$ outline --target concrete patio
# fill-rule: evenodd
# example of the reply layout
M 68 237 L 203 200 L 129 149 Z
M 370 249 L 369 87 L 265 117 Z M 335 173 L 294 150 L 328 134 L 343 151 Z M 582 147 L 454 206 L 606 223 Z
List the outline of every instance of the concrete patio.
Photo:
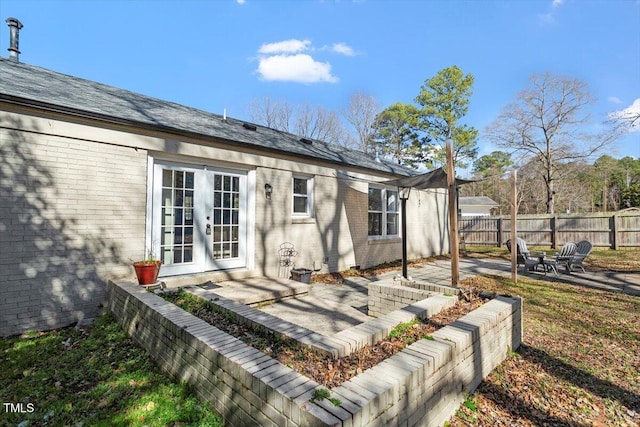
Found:
M 391 282 L 400 271 L 394 271 L 371 277 L 347 277 L 341 285 L 316 283 L 310 285 L 287 279 L 274 279 L 262 277 L 211 282 L 193 283 L 205 289 L 243 304 L 257 306 L 267 313 L 325 335 L 331 335 L 371 319 L 367 314 L 368 285 L 372 283 Z M 594 272 L 573 272 L 569 275 L 562 269 L 559 275 L 531 272 L 518 268 L 519 277 L 536 279 L 640 296 L 640 273 Z M 482 275 L 499 275 L 510 277 L 511 265 L 505 260 L 465 258 L 460 260 L 460 278 Z M 415 280 L 449 287 L 451 278 L 450 260 L 438 260 L 432 263 L 425 263 L 419 268 L 409 268 L 409 276 Z M 168 287 L 175 286 L 169 280 Z M 184 278 L 179 283 L 183 285 Z

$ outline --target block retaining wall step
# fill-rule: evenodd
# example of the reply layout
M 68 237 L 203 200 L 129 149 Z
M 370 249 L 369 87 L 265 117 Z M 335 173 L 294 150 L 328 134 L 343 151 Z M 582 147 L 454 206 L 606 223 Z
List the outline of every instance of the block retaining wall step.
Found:
M 323 355 L 336 359 L 349 355 L 367 345 L 372 345 L 387 337 L 393 328 L 402 323 L 411 321 L 417 318 L 424 319 L 439 313 L 442 309 L 454 306 L 457 298 L 427 293 L 423 294 L 419 301 L 414 300 L 410 303 L 406 303 L 392 312 L 351 327 L 330 336 L 323 335 L 314 331 L 287 321 L 260 310 L 219 295 L 211 290 L 206 290 L 196 286 L 181 288 L 186 292 L 208 301 L 221 311 L 230 313 L 241 323 L 267 330 L 281 337 L 298 341 L 303 346 Z
M 401 281 L 394 280 L 393 282 L 371 283 L 368 287 L 368 315 L 374 317 L 380 317 L 429 297 L 439 295 L 443 298 L 451 298 L 459 294 L 459 289 L 445 286 L 422 284 L 404 279 Z M 451 295 L 451 297 L 443 296 L 446 294 Z
M 339 408 L 326 401 L 312 401 L 313 392 L 321 385 L 281 364 L 276 360 L 249 346 L 133 283 L 109 281 L 107 288 L 109 308 L 127 333 L 148 350 L 164 371 L 192 386 L 199 398 L 210 403 L 223 417 L 226 424 L 233 426 L 363 426 L 386 425 L 431 426 L 442 425 L 489 372 L 504 360 L 508 351 L 519 347 L 522 335 L 522 301 L 518 298 L 498 297 L 451 324 L 432 334 L 434 340 L 420 340 L 385 361 L 331 390 L 331 396 L 341 401 Z
M 394 284 L 398 284 L 404 286 L 431 292 L 445 294 L 457 295 L 460 293 L 460 289 L 455 287 L 440 285 L 435 284 L 422 281 L 414 280 L 409 280 L 404 278 L 400 276 L 393 279 Z

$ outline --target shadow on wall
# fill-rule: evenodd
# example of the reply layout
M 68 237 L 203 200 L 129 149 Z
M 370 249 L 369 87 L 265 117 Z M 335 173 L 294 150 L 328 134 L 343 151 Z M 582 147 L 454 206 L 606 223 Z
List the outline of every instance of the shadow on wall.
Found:
M 412 190 L 407 205 L 407 247 L 409 259 L 442 255 L 450 252 L 448 221 L 448 210 L 447 199 L 441 189 L 428 189 L 426 190 Z
M 96 315 L 105 296 L 103 277 L 110 265 L 122 262 L 115 245 L 107 240 L 108 230 L 87 219 L 93 215 L 100 217 L 101 206 L 96 206 L 89 212 L 83 211 L 82 202 L 83 195 L 77 193 L 74 186 L 61 185 L 55 181 L 60 174 L 66 174 L 75 161 L 56 152 L 56 147 L 50 147 L 43 136 L 20 131 L 25 128 L 23 120 L 5 120 L 9 128 L 0 132 L 0 156 L 3 160 L 0 166 L 0 271 L 0 336 L 6 336 L 30 330 L 45 330 L 80 322 Z M 77 182 L 78 186 L 90 187 L 90 182 Z M 85 215 L 79 222 L 76 217 Z
M 366 234 L 364 238 L 355 225 L 363 221 L 362 212 L 357 209 L 362 206 L 363 197 L 361 192 L 351 187 L 347 181 L 336 178 L 334 186 L 327 186 L 319 189 L 316 202 L 316 206 L 329 206 L 333 208 L 322 212 L 327 217 L 319 218 L 316 222 L 316 227 L 320 237 L 323 252 L 317 254 L 316 259 L 328 258 L 325 266 L 329 272 L 335 272 L 353 265 L 357 264 L 357 253 L 366 243 Z

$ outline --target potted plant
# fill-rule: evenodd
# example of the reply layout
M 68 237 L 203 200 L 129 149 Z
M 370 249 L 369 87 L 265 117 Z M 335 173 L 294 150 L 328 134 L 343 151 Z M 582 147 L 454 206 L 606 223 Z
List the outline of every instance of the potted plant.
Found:
M 162 261 L 156 258 L 150 249 L 143 260 L 133 261 L 133 265 L 138 281 L 140 285 L 151 285 L 156 283 L 162 262 Z

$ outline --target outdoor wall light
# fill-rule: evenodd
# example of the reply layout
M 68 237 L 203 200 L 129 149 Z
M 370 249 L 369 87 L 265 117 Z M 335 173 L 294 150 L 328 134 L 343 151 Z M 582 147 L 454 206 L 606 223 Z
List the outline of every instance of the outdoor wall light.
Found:
M 409 197 L 411 191 L 411 187 L 400 187 L 399 194 L 400 199 L 403 200 L 407 200 Z
M 273 189 L 271 185 L 272 184 L 266 183 L 264 189 L 265 187 L 265 196 L 267 200 L 271 200 L 271 197 Z

